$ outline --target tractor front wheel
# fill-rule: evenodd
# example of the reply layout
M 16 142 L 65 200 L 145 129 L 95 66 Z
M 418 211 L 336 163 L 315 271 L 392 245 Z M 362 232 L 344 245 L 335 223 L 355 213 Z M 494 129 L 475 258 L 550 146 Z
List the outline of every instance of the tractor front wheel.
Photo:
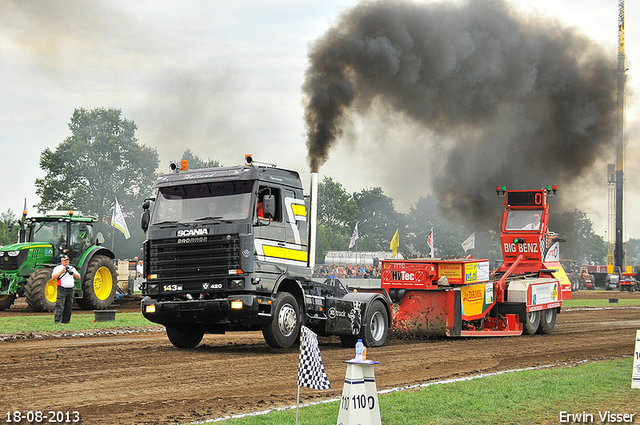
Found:
M 51 278 L 53 269 L 49 267 L 42 267 L 32 272 L 27 280 L 25 294 L 27 304 L 36 312 L 51 312 L 55 310 L 57 294 L 57 280 Z
M 82 299 L 78 299 L 78 303 L 83 309 L 102 310 L 107 309 L 113 302 L 115 297 L 117 277 L 115 266 L 112 261 L 108 257 L 101 255 L 96 255 L 90 261 L 87 267 L 86 273 L 83 278 L 82 285 L 83 295 Z
M 0 311 L 4 310 L 11 307 L 12 306 L 16 298 L 16 294 L 12 295 L 0 295 Z

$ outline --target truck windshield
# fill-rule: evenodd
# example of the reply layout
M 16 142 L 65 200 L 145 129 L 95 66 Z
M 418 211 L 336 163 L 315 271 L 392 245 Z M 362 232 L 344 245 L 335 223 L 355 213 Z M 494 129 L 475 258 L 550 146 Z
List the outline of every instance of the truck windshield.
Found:
M 509 210 L 505 226 L 505 230 L 509 231 L 518 230 L 540 230 L 540 219 L 542 215 L 542 210 L 534 210 L 528 209 L 526 210 Z
M 166 222 L 187 222 L 211 220 L 241 220 L 249 217 L 251 197 L 253 186 L 253 181 L 236 181 L 230 182 L 203 183 L 159 188 L 151 224 L 156 224 Z

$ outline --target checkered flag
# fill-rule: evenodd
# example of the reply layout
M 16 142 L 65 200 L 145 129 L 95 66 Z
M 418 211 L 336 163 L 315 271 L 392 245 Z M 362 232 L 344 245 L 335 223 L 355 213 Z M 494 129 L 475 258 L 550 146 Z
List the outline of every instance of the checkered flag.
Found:
M 299 366 L 298 385 L 318 390 L 330 389 L 330 384 L 323 365 L 318 344 L 317 336 L 313 331 L 303 325 L 301 329 Z

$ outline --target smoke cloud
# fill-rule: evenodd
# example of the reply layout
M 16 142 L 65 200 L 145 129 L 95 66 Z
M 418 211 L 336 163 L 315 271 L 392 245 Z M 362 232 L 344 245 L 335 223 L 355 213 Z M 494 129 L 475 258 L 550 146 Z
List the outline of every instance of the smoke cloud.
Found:
M 350 114 L 367 115 L 379 105 L 412 121 L 428 135 L 419 142 L 434 144 L 433 157 L 423 160 L 441 167 L 423 167 L 439 171 L 431 177 L 433 189 L 445 207 L 453 209 L 475 224 L 495 224 L 495 185 L 505 185 L 513 189 L 538 189 L 548 184 L 568 185 L 589 170 L 614 140 L 616 104 L 615 57 L 582 34 L 555 21 L 523 15 L 504 0 L 489 0 L 419 4 L 387 0 L 361 3 L 344 13 L 337 24 L 312 44 L 309 55 L 310 62 L 303 87 L 307 133 L 308 162 L 312 171 L 316 171 L 328 160 L 331 149 L 341 138 Z

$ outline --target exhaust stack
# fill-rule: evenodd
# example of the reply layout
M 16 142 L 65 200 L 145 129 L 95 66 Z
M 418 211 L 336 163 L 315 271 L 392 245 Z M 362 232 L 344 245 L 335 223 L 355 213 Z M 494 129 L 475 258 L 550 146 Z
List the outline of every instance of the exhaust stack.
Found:
M 311 172 L 310 177 L 310 193 L 311 197 L 310 202 L 309 240 L 308 249 L 308 266 L 313 270 L 315 267 L 316 243 L 317 215 L 318 180 L 318 172 Z

